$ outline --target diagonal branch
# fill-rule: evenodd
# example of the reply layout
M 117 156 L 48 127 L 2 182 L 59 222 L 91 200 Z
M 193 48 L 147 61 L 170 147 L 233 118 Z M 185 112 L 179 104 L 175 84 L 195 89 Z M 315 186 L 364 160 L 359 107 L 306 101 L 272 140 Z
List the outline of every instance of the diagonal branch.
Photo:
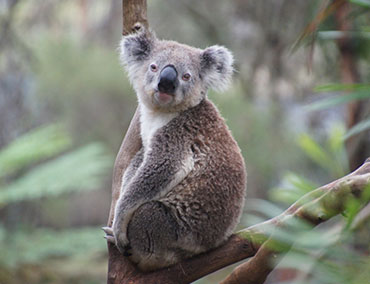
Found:
M 324 222 L 342 212 L 345 208 L 347 201 L 351 198 L 359 198 L 364 190 L 370 186 L 370 157 L 361 167 L 352 173 L 344 177 L 307 194 L 280 215 L 266 222 L 239 232 L 242 236 L 245 232 L 250 235 L 257 231 L 263 234 L 264 229 L 272 225 L 285 228 L 292 224 L 297 219 L 306 221 L 314 226 Z M 273 234 L 268 240 L 264 242 L 254 257 L 249 261 L 238 266 L 221 284 L 251 283 L 255 284 L 264 283 L 268 275 L 273 269 L 278 262 L 272 260 L 282 256 L 290 249 L 286 247 L 281 251 L 276 251 L 276 242 Z M 370 200 L 365 200 L 365 205 Z

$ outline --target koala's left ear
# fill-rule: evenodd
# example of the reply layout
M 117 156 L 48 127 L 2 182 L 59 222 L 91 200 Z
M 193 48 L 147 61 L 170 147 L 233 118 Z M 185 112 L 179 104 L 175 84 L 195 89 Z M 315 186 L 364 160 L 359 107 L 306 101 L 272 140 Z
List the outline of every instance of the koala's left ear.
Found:
M 200 74 L 202 79 L 205 83 L 207 88 L 212 88 L 220 91 L 225 90 L 228 86 L 231 80 L 233 71 L 233 56 L 231 52 L 226 48 L 222 46 L 215 45 L 207 48 L 201 53 L 201 69 Z
M 155 35 L 151 32 L 147 30 L 140 31 L 141 32 L 123 37 L 120 44 L 120 58 L 122 63 L 128 66 L 138 63 L 146 59 L 150 56 L 152 50 L 156 39 Z

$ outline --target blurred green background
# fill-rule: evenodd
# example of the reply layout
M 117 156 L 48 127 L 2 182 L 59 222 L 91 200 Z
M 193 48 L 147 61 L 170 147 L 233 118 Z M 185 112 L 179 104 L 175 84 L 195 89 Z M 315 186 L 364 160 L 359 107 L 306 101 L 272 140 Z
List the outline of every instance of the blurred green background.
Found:
M 136 107 L 136 98 L 124 72 L 119 65 L 117 49 L 121 33 L 121 1 L 85 0 L 0 0 L 0 283 L 105 283 L 107 268 L 106 244 L 100 227 L 106 225 L 111 199 L 111 177 L 114 158 Z M 210 92 L 209 96 L 220 109 L 239 144 L 246 160 L 248 175 L 248 197 L 239 229 L 276 215 L 302 195 L 316 187 L 346 174 L 370 156 L 370 84 L 370 0 L 343 1 L 345 9 L 325 13 L 314 33 L 303 33 L 302 40 L 298 40 L 308 24 L 313 22 L 328 3 L 337 1 L 276 0 L 245 1 L 240 0 L 148 0 L 149 23 L 160 38 L 170 39 L 203 48 L 215 44 L 224 45 L 234 52 L 236 61 L 234 82 L 229 91 L 222 93 Z M 339 217 L 329 224 L 303 234 L 281 238 L 296 245 L 270 277 L 267 283 L 369 283 L 370 275 L 369 239 L 370 226 L 369 217 L 359 225 L 352 222 L 360 211 L 360 204 L 352 203 L 347 210 L 349 215 Z M 196 283 L 216 283 L 232 271 L 228 268 L 198 281 Z M 369 205 L 362 212 L 370 214 Z

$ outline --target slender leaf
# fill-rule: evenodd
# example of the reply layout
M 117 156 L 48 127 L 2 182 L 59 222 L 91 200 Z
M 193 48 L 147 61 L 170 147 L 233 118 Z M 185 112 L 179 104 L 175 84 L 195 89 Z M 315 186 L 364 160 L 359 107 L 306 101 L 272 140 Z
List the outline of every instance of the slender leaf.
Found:
M 370 129 L 370 118 L 369 118 L 360 122 L 354 126 L 350 129 L 349 130 L 344 137 L 344 139 L 347 139 L 355 135 L 359 134 L 359 133 Z
M 309 158 L 317 164 L 321 166 L 323 168 L 330 171 L 332 170 L 332 159 L 320 145 L 314 141 L 311 137 L 306 134 L 305 134 L 300 137 L 298 142 L 300 147 Z
M 311 191 L 317 187 L 317 185 L 298 175 L 292 172 L 288 172 L 288 173 L 284 175 L 281 186 L 270 189 L 269 195 L 273 200 L 283 202 L 287 204 L 291 204 L 297 200 L 305 194 Z
M 366 8 L 370 8 L 370 0 L 349 0 L 350 2 L 359 6 L 365 7 Z
M 321 100 L 317 102 L 311 104 L 305 107 L 306 112 L 307 111 L 315 111 L 324 109 L 338 105 L 348 103 L 355 100 L 359 100 L 366 99 L 370 98 L 370 90 L 366 90 L 368 91 L 360 91 L 346 94 L 338 95 L 324 99 Z
M 347 32 L 334 30 L 332 31 L 322 31 L 317 33 L 318 38 L 325 40 L 336 40 L 344 38 L 356 39 L 357 38 L 370 39 L 370 33 L 368 32 L 362 32 L 358 31 L 352 32 Z
M 354 84 L 349 84 L 335 83 L 331 83 L 333 84 L 328 84 L 316 86 L 314 89 L 315 92 L 322 92 L 341 91 L 349 91 L 366 90 L 370 90 L 370 84 L 358 84 L 360 83 Z

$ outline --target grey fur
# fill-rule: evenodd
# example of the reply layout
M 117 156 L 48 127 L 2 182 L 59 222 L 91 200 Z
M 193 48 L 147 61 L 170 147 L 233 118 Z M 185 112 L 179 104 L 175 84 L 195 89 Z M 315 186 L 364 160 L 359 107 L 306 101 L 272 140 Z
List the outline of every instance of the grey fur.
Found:
M 141 115 L 141 127 L 143 142 L 143 147 L 132 161 L 123 178 L 121 194 L 116 206 L 113 229 L 106 228 L 107 235 L 113 235 L 117 247 L 143 270 L 152 270 L 171 265 L 183 259 L 216 247 L 224 242 L 231 234 L 239 220 L 244 202 L 246 182 L 246 175 L 244 163 L 240 150 L 215 106 L 205 97 L 208 88 L 225 86 L 230 80 L 232 72 L 232 55 L 226 48 L 217 46 L 202 50 L 170 41 L 157 40 L 154 35 L 148 32 L 123 38 L 121 59 L 126 66 L 131 80 L 138 96 Z M 159 73 L 150 69 L 150 64 L 155 64 L 159 70 L 171 63 L 179 74 L 180 85 L 172 96 L 160 94 L 156 88 Z M 192 74 L 189 80 L 180 80 L 185 73 Z

